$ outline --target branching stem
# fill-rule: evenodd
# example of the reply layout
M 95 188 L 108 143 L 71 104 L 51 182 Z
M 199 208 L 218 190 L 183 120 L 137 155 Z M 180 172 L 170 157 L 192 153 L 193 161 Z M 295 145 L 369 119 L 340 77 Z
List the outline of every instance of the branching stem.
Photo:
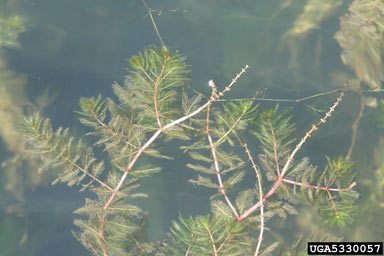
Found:
M 90 173 L 85 169 L 75 162 L 69 158 L 64 156 L 60 156 L 71 165 L 75 167 L 93 180 L 97 182 L 102 186 L 106 188 L 110 191 L 113 191 L 113 189 L 107 184 L 103 182 L 94 175 L 93 175 Z M 36 137 L 43 143 L 44 143 L 46 147 L 50 147 L 50 145 L 51 144 L 47 143 L 46 139 L 41 136 L 38 130 L 34 129 L 33 130 L 34 132 Z M 52 152 L 54 149 L 55 148 L 52 148 Z
M 301 140 L 292 152 L 288 158 L 288 159 L 281 172 L 281 174 L 276 181 L 273 186 L 263 198 L 263 202 L 259 202 L 255 204 L 242 214 L 237 220 L 241 221 L 246 218 L 251 214 L 258 208 L 264 204 L 262 203 L 268 199 L 268 198 L 274 194 L 283 181 L 284 177 L 294 157 L 299 150 L 306 141 L 312 134 L 315 130 L 317 130 L 320 125 L 326 122 L 327 118 L 331 116 L 335 109 L 341 101 L 344 95 L 343 91 L 334 104 L 330 108 L 323 118 L 321 118 L 319 122 L 317 124 L 313 124 L 312 127 Z
M 217 89 L 212 88 L 212 96 L 205 104 L 201 106 L 193 112 L 174 121 L 158 129 L 148 140 L 138 151 L 132 160 L 129 164 L 117 185 L 113 191 L 106 204 L 104 205 L 99 227 L 98 234 L 102 244 L 103 254 L 104 256 L 108 256 L 104 235 L 104 227 L 108 209 L 115 197 L 118 192 L 121 188 L 128 175 L 137 161 L 145 150 L 156 140 L 163 131 L 168 129 L 196 115 L 212 104 L 213 102 L 217 100 L 227 92 L 230 91 L 231 87 L 237 82 L 237 80 L 249 67 L 247 64 L 236 76 L 228 86 L 226 86 L 224 90 L 216 94 Z

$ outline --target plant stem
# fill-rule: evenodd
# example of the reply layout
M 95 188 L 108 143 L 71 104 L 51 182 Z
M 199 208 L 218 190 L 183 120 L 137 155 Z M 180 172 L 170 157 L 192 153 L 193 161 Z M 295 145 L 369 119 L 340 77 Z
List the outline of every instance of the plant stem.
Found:
M 341 101 L 344 95 L 343 91 L 334 104 L 330 108 L 323 118 L 321 118 L 319 122 L 317 124 L 313 124 L 312 127 L 301 140 L 292 152 L 289 157 L 281 172 L 281 174 L 276 181 L 273 186 L 268 192 L 263 199 L 263 202 L 259 202 L 255 204 L 242 214 L 237 220 L 241 221 L 246 218 L 262 205 L 264 201 L 265 201 L 276 192 L 276 191 L 282 182 L 283 182 L 284 176 L 288 170 L 288 168 L 293 160 L 294 157 L 299 150 L 306 141 L 312 134 L 315 130 L 317 130 L 320 125 L 326 122 L 327 118 L 331 116 L 335 109 Z
M 162 47 L 166 47 L 166 46 L 162 38 L 158 29 L 155 21 L 152 14 L 153 10 L 149 7 L 145 0 L 141 0 L 143 3 L 148 12 L 148 14 L 150 18 L 156 33 L 159 39 L 162 46 Z
M 99 227 L 98 234 L 102 244 L 103 254 L 104 256 L 108 256 L 107 252 L 104 235 L 104 227 L 108 209 L 115 197 L 117 193 L 121 188 L 128 175 L 137 161 L 145 150 L 156 140 L 163 131 L 172 127 L 196 115 L 202 111 L 230 90 L 233 85 L 237 82 L 237 80 L 249 67 L 247 64 L 236 76 L 228 86 L 226 86 L 224 90 L 218 93 L 216 91 L 216 87 L 212 89 L 212 95 L 210 99 L 203 105 L 193 112 L 174 121 L 164 126 L 159 128 L 148 140 L 137 152 L 133 159 L 129 164 L 117 185 L 113 191 L 106 204 L 104 205 Z
M 359 113 L 354 122 L 352 126 L 352 131 L 353 131 L 352 135 L 351 144 L 348 150 L 348 152 L 345 159 L 348 160 L 350 160 L 354 147 L 356 139 L 357 133 L 357 132 L 361 118 L 362 118 L 365 107 L 365 101 L 364 97 L 362 93 L 360 93 L 360 108 Z
M 258 256 L 260 250 L 261 244 L 263 238 L 264 226 L 264 207 L 262 203 L 263 203 L 263 192 L 261 182 L 261 176 L 259 172 L 251 154 L 247 146 L 247 144 L 242 145 L 244 146 L 249 159 L 251 161 L 252 167 L 255 171 L 258 182 L 259 192 L 259 203 L 261 203 L 260 210 L 260 231 L 257 245 L 255 251 L 254 256 Z

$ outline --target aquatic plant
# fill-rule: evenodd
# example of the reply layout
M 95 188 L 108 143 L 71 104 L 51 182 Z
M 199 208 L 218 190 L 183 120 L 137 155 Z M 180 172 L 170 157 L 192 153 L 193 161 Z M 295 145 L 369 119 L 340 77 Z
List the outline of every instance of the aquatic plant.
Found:
M 343 52 L 341 57 L 344 64 L 352 69 L 359 80 L 367 84 L 371 88 L 377 90 L 381 88 L 380 84 L 384 79 L 384 69 L 383 62 L 384 48 L 383 44 L 384 36 L 384 5 L 383 1 L 377 0 L 362 0 L 352 2 L 349 8 L 349 13 L 341 17 L 341 29 L 336 33 L 335 38 L 343 49 Z
M 14 12 L 8 10 L 8 6 L 13 1 L 3 0 L 0 3 L 0 48 L 5 46 L 8 47 L 19 47 L 18 37 L 20 33 L 24 32 L 26 30 L 25 25 L 25 19 L 18 15 L 14 14 Z
M 376 97 L 368 96 L 362 94 L 363 85 L 368 85 L 373 92 L 379 92 L 381 89 L 381 84 L 384 79 L 384 68 L 383 64 L 384 48 L 383 44 L 384 24 L 384 5 L 383 1 L 371 0 L 365 0 L 361 1 L 353 1 L 349 7 L 349 12 L 340 18 L 340 30 L 335 33 L 335 38 L 343 50 L 341 55 L 341 59 L 344 65 L 352 69 L 356 77 L 352 78 L 344 74 L 340 74 L 335 75 L 336 80 L 342 79 L 349 89 L 360 94 L 360 109 L 358 114 L 352 127 L 353 131 L 350 146 L 346 158 L 350 160 L 355 144 L 358 128 L 366 106 L 376 108 L 377 106 L 377 101 Z
M 212 92 L 203 103 L 201 95 L 190 95 L 183 89 L 188 81 L 189 67 L 180 53 L 171 51 L 159 36 L 162 47 L 151 47 L 128 60 L 128 73 L 122 85 L 115 83 L 112 89 L 118 101 L 100 96 L 80 99 L 79 121 L 91 130 L 87 135 L 95 138 L 95 143 L 90 146 L 72 136 L 69 127 L 53 129 L 50 120 L 37 113 L 24 119 L 23 131 L 28 144 L 27 154 L 41 160 L 40 172 L 56 169 L 62 170 L 53 183 L 63 182 L 70 186 L 76 185 L 89 192 L 84 206 L 75 211 L 76 216 L 74 234 L 79 241 L 95 255 L 269 255 L 279 243 L 262 244 L 267 222 L 274 216 L 285 217 L 297 213 L 297 207 L 303 200 L 317 211 L 327 225 L 342 226 L 352 222 L 357 209 L 355 203 L 358 196 L 353 189 L 355 185 L 353 164 L 342 157 L 328 157 L 326 166 L 322 168 L 312 165 L 308 157 L 298 158 L 297 153 L 312 135 L 326 123 L 341 102 L 344 95 L 343 91 L 321 119 L 312 125 L 299 141 L 295 144 L 292 116 L 288 110 L 282 110 L 277 106 L 273 108 L 263 108 L 248 100 L 222 100 L 237 84 L 249 67 L 245 66 L 227 86 L 216 85 L 213 80 L 208 82 Z M 185 165 L 198 173 L 198 177 L 189 181 L 194 184 L 212 189 L 216 192 L 211 198 L 211 213 L 203 216 L 181 217 L 172 224 L 170 238 L 163 242 L 152 242 L 147 239 L 145 233 L 145 212 L 134 202 L 138 198 L 147 196 L 137 190 L 142 179 L 160 171 L 159 166 L 139 161 L 144 157 L 172 160 L 172 156 L 164 155 L 160 145 L 169 144 L 171 140 L 182 140 L 186 142 L 180 148 L 189 154 L 191 162 Z M 255 180 L 250 187 L 245 184 L 244 177 L 250 177 L 250 171 Z M 303 252 L 298 243 L 285 251 Z M 105 154 L 94 153 L 96 147 L 102 147 Z M 152 11 L 146 4 L 149 15 L 153 22 Z
M 309 35 L 315 30 L 319 29 L 321 24 L 342 4 L 342 1 L 324 0 L 310 0 L 305 2 L 306 3 L 302 11 L 294 21 L 291 28 L 281 37 L 279 47 L 281 51 L 286 49 L 288 52 L 289 60 L 288 66 L 294 69 L 298 69 L 300 60 L 300 54 L 303 50 L 303 42 L 308 39 Z M 321 39 L 318 40 L 315 46 L 310 45 L 315 51 L 315 55 L 318 55 L 318 52 L 321 51 Z M 319 61 L 317 56 L 315 56 L 315 63 Z M 286 4 L 290 4 L 292 2 L 287 0 Z M 281 7 L 285 8 L 289 5 L 284 5 Z M 282 9 L 277 12 L 279 13 Z
M 319 28 L 319 24 L 328 16 L 339 6 L 343 3 L 341 1 L 319 0 L 310 0 L 305 6 L 303 11 L 294 22 L 293 26 L 287 33 L 284 37 L 292 37 L 303 36 L 311 31 Z
M 97 138 L 94 146 L 103 146 L 109 157 L 101 159 L 95 155 L 92 147 L 87 147 L 81 140 L 75 141 L 68 128 L 53 130 L 49 120 L 41 117 L 38 113 L 25 119 L 23 130 L 29 146 L 28 152 L 42 161 L 41 171 L 59 167 L 63 170 L 54 182 L 66 182 L 69 186 L 81 184 L 83 190 L 91 191 L 95 196 L 86 199 L 85 205 L 74 212 L 80 216 L 74 221 L 78 228 L 74 232 L 75 236 L 96 255 L 147 255 L 152 253 L 202 255 L 247 255 L 256 249 L 257 240 L 251 234 L 258 229 L 263 230 L 266 221 L 275 215 L 284 216 L 295 213 L 296 196 L 293 189 L 299 186 L 309 204 L 316 207 L 327 223 L 341 225 L 352 221 L 351 217 L 356 210 L 353 202 L 357 197 L 353 189 L 352 164 L 340 158 L 328 159 L 328 166 L 320 171 L 309 163 L 308 158 L 294 160 L 295 155 L 308 138 L 329 118 L 342 99 L 342 93 L 323 118 L 310 129 L 295 147 L 292 138 L 294 127 L 287 112 L 277 108 L 263 110 L 251 102 L 230 102 L 214 103 L 229 91 L 246 71 L 247 65 L 222 91 L 211 81 L 211 95 L 205 103 L 199 105 L 200 97 L 190 97 L 180 89 L 187 80 L 188 66 L 184 63 L 185 58 L 165 47 L 148 49 L 129 60 L 130 69 L 123 85 L 113 84 L 113 90 L 119 102 L 98 97 L 80 99 L 80 122 L 93 130 L 87 134 Z M 161 170 L 156 166 L 140 164 L 139 159 L 145 154 L 151 157 L 172 159 L 159 151 L 157 145 L 167 143 L 172 139 L 193 140 L 192 144 L 181 147 L 195 160 L 186 166 L 200 172 L 198 180 L 189 180 L 195 184 L 215 189 L 223 200 L 212 199 L 212 215 L 187 218 L 181 216 L 171 230 L 173 235 L 168 245 L 156 249 L 152 243 L 140 239 L 144 215 L 140 208 L 132 203 L 134 199 L 146 195 L 136 192 L 141 178 Z M 258 158 L 262 169 L 258 167 L 248 147 L 246 137 L 252 134 L 263 152 Z M 256 188 L 246 188 L 240 185 L 249 163 L 256 175 Z M 273 184 L 268 190 L 263 177 Z M 239 192 L 232 192 L 235 185 L 241 188 Z M 244 148 L 242 154 L 236 147 Z M 261 231 L 259 241 L 259 249 L 262 236 Z M 271 248 L 263 250 L 265 254 Z M 260 209 L 260 215 L 255 214 Z
M 23 122 L 23 115 L 32 109 L 44 110 L 44 104 L 48 102 L 48 94 L 37 97 L 40 104 L 35 104 L 34 100 L 29 98 L 26 91 L 27 80 L 25 75 L 12 70 L 8 65 L 7 53 L 5 48 L 11 47 L 16 48 L 20 47 L 18 35 L 26 30 L 25 19 L 17 14 L 17 11 L 10 7 L 16 2 L 12 0 L 1 0 L 0 3 L 0 139 L 2 143 L 2 148 L 8 153 L 3 155 L 0 161 L 0 174 L 2 178 L 1 183 L 2 187 L 6 191 L 6 195 L 10 196 L 11 200 L 7 200 L 5 213 L 10 214 L 14 214 L 21 217 L 25 214 L 24 197 L 25 190 L 34 188 L 43 183 L 45 178 L 30 172 L 28 169 L 38 169 L 36 162 L 24 156 L 25 144 L 21 131 L 14 128 L 20 126 Z

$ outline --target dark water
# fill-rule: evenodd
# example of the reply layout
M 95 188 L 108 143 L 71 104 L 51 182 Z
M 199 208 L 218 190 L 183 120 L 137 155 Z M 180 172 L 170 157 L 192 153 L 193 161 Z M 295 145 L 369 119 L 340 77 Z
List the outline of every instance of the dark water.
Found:
M 217 0 L 208 1 L 184 0 L 147 1 L 153 10 L 159 30 L 167 46 L 184 54 L 192 69 L 190 86 L 208 95 L 207 80 L 215 79 L 219 87 L 225 85 L 247 64 L 251 67 L 229 94 L 231 98 L 249 97 L 259 90 L 265 90 L 264 98 L 295 99 L 334 89 L 341 86 L 332 81 L 330 74 L 347 70 L 340 60 L 341 49 L 333 37 L 339 27 L 339 17 L 347 12 L 348 1 L 337 8 L 312 31 L 291 41 L 282 39 L 302 11 L 306 1 L 296 0 L 283 9 L 285 1 Z M 114 81 L 123 82 L 127 58 L 148 47 L 159 43 L 144 6 L 140 0 L 121 0 L 107 1 L 97 0 L 67 1 L 49 0 L 19 0 L 16 12 L 27 19 L 26 31 L 19 36 L 21 48 L 2 48 L 9 69 L 26 76 L 26 95 L 33 99 L 48 89 L 58 95 L 46 112 L 56 126 L 72 127 L 81 134 L 86 130 L 80 127 L 74 113 L 78 108 L 78 98 L 101 95 L 113 98 L 111 86 Z M 71 235 L 73 217 L 72 212 L 83 204 L 86 195 L 78 193 L 77 189 L 60 185 L 55 187 L 39 186 L 25 188 L 23 200 L 19 202 L 12 193 L 1 190 L 0 236 L 1 256 L 26 255 L 90 255 Z M 144 180 L 142 188 L 149 194 L 149 199 L 139 201 L 144 210 L 149 210 L 149 236 L 152 240 L 165 238 L 172 219 L 177 218 L 179 212 L 187 216 L 207 213 L 209 209 L 209 196 L 214 192 L 190 185 L 186 180 L 197 175 L 184 165 L 188 159 L 178 148 L 178 143 L 167 148 L 167 154 L 175 157 L 175 161 L 156 161 L 164 170 L 150 179 Z M 373 109 L 367 108 L 361 121 L 352 158 L 356 163 L 363 208 L 355 226 L 349 226 L 343 231 L 334 231 L 349 240 L 383 240 L 384 223 L 377 220 L 384 215 L 383 194 L 383 186 L 372 189 L 373 177 L 382 173 L 383 163 L 378 155 L 383 151 L 383 131 L 373 125 L 372 117 Z M 299 157 L 309 156 L 313 164 L 322 166 L 326 163 L 325 156 L 346 156 L 350 144 L 352 124 L 359 110 L 359 95 L 347 94 L 343 102 L 325 128 L 318 131 L 299 153 Z M 281 108 L 292 107 L 297 129 L 295 134 L 299 140 L 322 115 L 311 110 L 307 104 L 325 111 L 336 98 L 338 94 L 331 94 L 301 103 L 279 102 Z M 309 223 L 317 226 L 318 220 L 304 209 L 300 216 L 283 221 L 277 220 L 270 226 L 289 227 L 283 231 L 288 234 Z M 22 204 L 23 214 L 7 214 L 6 210 L 11 204 Z M 259 102 L 264 106 L 274 106 L 276 102 Z M 7 153 L 4 148 L 1 152 L 4 159 Z

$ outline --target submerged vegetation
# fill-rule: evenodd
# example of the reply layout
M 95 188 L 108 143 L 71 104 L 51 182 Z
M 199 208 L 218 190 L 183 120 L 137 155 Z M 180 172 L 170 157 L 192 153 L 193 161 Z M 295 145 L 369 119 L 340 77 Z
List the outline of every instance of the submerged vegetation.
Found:
M 353 164 L 342 158 L 328 159 L 328 165 L 321 171 L 311 164 L 308 158 L 294 159 L 296 154 L 311 135 L 325 123 L 340 103 L 344 94 L 343 92 L 318 123 L 314 124 L 298 143 L 294 146 L 292 118 L 287 111 L 281 111 L 277 108 L 263 109 L 251 101 L 233 101 L 215 102 L 231 90 L 248 68 L 246 65 L 224 89 L 218 88 L 214 81 L 210 81 L 211 95 L 205 103 L 200 103 L 200 96 L 189 96 L 181 89 L 187 81 L 188 66 L 181 55 L 170 51 L 159 37 L 163 45 L 160 49 L 153 46 L 129 60 L 129 72 L 123 85 L 114 84 L 113 89 L 118 102 L 100 97 L 80 99 L 80 122 L 94 130 L 87 134 L 96 137 L 95 146 L 102 146 L 109 156 L 108 164 L 97 158 L 92 149 L 70 136 L 69 129 L 58 128 L 55 132 L 48 119 L 41 118 L 39 114 L 26 118 L 23 130 L 29 146 L 28 152 L 42 160 L 42 169 L 63 168 L 62 172 L 54 182 L 64 182 L 70 185 L 81 185 L 83 190 L 89 190 L 96 195 L 87 199 L 85 206 L 75 211 L 80 217 L 74 221 L 78 229 L 74 231 L 75 236 L 96 255 L 233 255 L 267 255 L 276 247 L 277 243 L 261 247 L 265 223 L 275 215 L 282 217 L 297 213 L 295 208 L 301 196 L 295 193 L 295 188 L 300 187 L 304 198 L 324 218 L 325 224 L 342 226 L 351 222 L 356 211 L 354 186 L 352 170 Z M 160 151 L 156 145 L 167 143 L 172 139 L 190 141 L 182 148 L 194 161 L 186 165 L 199 173 L 198 179 L 190 179 L 192 183 L 216 190 L 217 194 L 212 197 L 211 214 L 186 219 L 182 216 L 173 223 L 171 240 L 158 246 L 142 238 L 144 213 L 138 206 L 133 204 L 134 198 L 147 196 L 136 191 L 141 179 L 161 170 L 158 166 L 141 165 L 139 160 L 144 154 L 156 158 L 173 159 Z M 247 169 L 256 172 L 255 188 L 242 185 Z M 248 140 L 258 141 L 261 152 L 256 161 L 247 145 Z M 260 229 L 258 238 L 252 235 Z M 152 11 L 148 8 L 152 20 Z M 225 200 L 216 200 L 221 196 Z M 180 103 L 184 108 L 177 108 Z
M 108 164 L 95 156 L 92 147 L 88 147 L 71 137 L 68 129 L 59 128 L 54 132 L 48 119 L 42 118 L 37 114 L 25 119 L 23 131 L 28 142 L 28 152 L 42 160 L 42 169 L 61 168 L 62 172 L 54 182 L 64 182 L 70 185 L 81 185 L 83 190 L 94 192 L 95 196 L 88 198 L 84 206 L 74 212 L 81 216 L 74 222 L 79 229 L 74 231 L 75 236 L 96 255 L 146 255 L 150 254 L 167 255 L 248 255 L 256 249 L 257 239 L 251 235 L 275 215 L 282 217 L 296 213 L 295 207 L 300 197 L 293 190 L 299 186 L 306 201 L 315 208 L 328 224 L 341 226 L 352 221 L 352 216 L 356 211 L 352 164 L 342 158 L 328 159 L 328 165 L 321 171 L 311 165 L 308 158 L 295 159 L 296 153 L 311 135 L 327 121 L 342 99 L 343 92 L 320 121 L 312 127 L 295 146 L 292 137 L 294 129 L 289 113 L 277 109 L 262 109 L 251 102 L 227 102 L 216 104 L 217 100 L 230 91 L 240 77 L 246 72 L 247 66 L 222 91 L 211 81 L 211 96 L 205 103 L 201 103 L 199 98 L 186 96 L 180 89 L 186 81 L 188 70 L 181 55 L 170 51 L 165 47 L 148 49 L 129 60 L 129 73 L 123 85 L 114 84 L 113 88 L 118 102 L 100 97 L 80 99 L 80 122 L 94 130 L 87 134 L 96 137 L 95 146 L 102 146 L 109 156 Z M 171 239 L 167 245 L 158 247 L 148 241 L 139 238 L 142 232 L 144 213 L 134 202 L 134 198 L 147 196 L 136 191 L 141 179 L 159 171 L 159 166 L 141 165 L 139 160 L 144 154 L 156 158 L 172 159 L 158 150 L 157 145 L 167 143 L 172 139 L 188 140 L 187 146 L 181 146 L 194 161 L 186 165 L 200 173 L 197 180 L 189 180 L 195 184 L 214 189 L 218 194 L 212 197 L 211 214 L 187 219 L 180 215 L 179 222 L 174 222 Z M 256 172 L 255 184 L 260 184 L 254 188 L 241 185 L 247 170 Z M 257 141 L 261 151 L 258 158 L 258 166 L 247 146 L 247 140 Z M 265 255 L 277 245 L 273 244 L 263 249 Z M 178 108 L 176 104 L 182 104 L 184 108 Z M 189 119 L 189 125 L 183 124 Z M 266 176 L 268 182 L 263 182 Z
M 335 36 L 343 49 L 342 62 L 354 71 L 356 77 L 342 73 L 335 75 L 342 83 L 340 88 L 292 101 L 297 102 L 325 95 L 335 96 L 321 110 L 306 104 L 320 116 L 303 125 L 306 132 L 296 131 L 300 121 L 296 119 L 296 112 L 279 105 L 266 107 L 262 104 L 255 104 L 257 100 L 280 101 L 275 99 L 256 98 L 263 92 L 255 92 L 257 97 L 232 99 L 233 91 L 241 90 L 242 82 L 252 68 L 246 65 L 225 85 L 209 81 L 210 94 L 204 95 L 189 87 L 191 68 L 184 55 L 166 46 L 152 15 L 161 11 L 152 9 L 142 0 L 161 45 L 149 47 L 128 59 L 127 74 L 123 82 L 112 84 L 113 97 L 99 96 L 79 99 L 78 119 L 88 132 L 83 136 L 74 136 L 73 128 L 56 127 L 39 111 L 22 118 L 23 108 L 15 107 L 18 119 L 11 124 L 22 128 L 18 130 L 7 128 L 2 130 L 5 138 L 10 131 L 24 134 L 20 146 L 5 139 L 6 146 L 15 145 L 16 159 L 33 158 L 30 175 L 40 178 L 53 170 L 59 170 L 52 184 L 62 183 L 80 188 L 86 195 L 85 204 L 75 211 L 73 235 L 94 255 L 224 255 L 306 255 L 306 241 L 341 241 L 342 237 L 333 235 L 333 231 L 352 223 L 359 214 L 357 203 L 360 194 L 356 192 L 358 164 L 352 161 L 359 124 L 368 100 L 361 84 L 365 83 L 377 93 L 383 80 L 382 68 L 383 48 L 381 44 L 383 4 L 375 0 L 353 1 L 349 13 L 341 19 L 341 29 Z M 163 241 L 153 241 L 148 238 L 147 213 L 140 204 L 141 199 L 150 196 L 139 188 L 144 179 L 154 179 L 154 174 L 162 175 L 161 160 L 171 164 L 177 156 L 166 148 L 175 147 L 190 158 L 182 171 L 193 170 L 194 174 L 184 176 L 197 189 L 202 188 L 211 192 L 210 211 L 196 216 L 186 216 L 180 213 L 169 229 L 169 237 Z M 322 152 L 324 165 L 309 157 L 305 147 L 309 141 L 333 122 L 348 93 L 361 96 L 361 110 L 352 126 L 352 140 L 346 156 Z M 293 24 L 292 28 L 281 36 L 291 54 L 289 61 L 296 65 L 298 56 L 297 40 L 307 40 L 308 33 L 313 30 L 340 5 L 340 0 L 333 5 L 328 1 L 310 0 Z M 304 208 L 317 212 L 323 228 L 305 239 L 299 238 L 293 245 L 287 245 L 272 219 L 283 219 L 286 223 L 289 215 L 298 215 Z M 11 19 L 9 23 L 14 32 L 4 37 L 4 45 L 22 31 L 21 21 Z M 384 107 L 381 101 L 377 121 L 382 126 Z M 370 182 L 379 192 L 383 187 L 383 181 Z M 377 175 L 382 177 L 382 162 L 377 160 Z M 290 0 L 274 15 L 279 15 L 291 4 Z M 382 199 L 380 193 L 372 193 L 372 197 Z M 8 99 L 3 105 L 11 105 Z M 202 205 L 192 205 L 199 209 Z
M 19 47 L 18 38 L 19 34 L 26 30 L 25 25 L 26 22 L 25 19 L 18 15 L 13 14 L 9 14 L 8 5 L 12 5 L 12 1 L 5 0 L 1 0 L 0 3 L 0 47 Z
M 27 83 L 27 79 L 25 75 L 17 73 L 8 66 L 8 60 L 6 52 L 6 48 L 19 48 L 18 36 L 27 29 L 25 19 L 15 13 L 12 6 L 16 1 L 10 0 L 0 0 L 0 121 L 0 138 L 7 153 L 6 156 L 1 158 L 1 184 L 8 195 L 12 198 L 11 203 L 5 204 L 6 212 L 20 217 L 26 213 L 23 204 L 25 199 L 24 194 L 25 190 L 35 187 L 42 183 L 44 177 L 33 174 L 27 169 L 38 169 L 36 161 L 32 160 L 25 156 L 24 152 L 25 148 L 25 141 L 20 130 L 14 128 L 21 126 L 23 122 L 23 115 L 27 112 L 33 109 L 38 109 L 42 110 L 44 107 L 44 95 L 39 100 L 41 104 L 34 105 L 29 98 L 26 91 Z
M 344 64 L 352 69 L 359 81 L 369 85 L 370 88 L 378 90 L 381 89 L 381 84 L 384 80 L 384 67 L 383 63 L 384 51 L 384 5 L 383 1 L 377 0 L 363 0 L 361 1 L 354 1 L 349 8 L 349 13 L 341 18 L 341 30 L 336 33 L 335 37 L 343 50 L 341 57 Z

